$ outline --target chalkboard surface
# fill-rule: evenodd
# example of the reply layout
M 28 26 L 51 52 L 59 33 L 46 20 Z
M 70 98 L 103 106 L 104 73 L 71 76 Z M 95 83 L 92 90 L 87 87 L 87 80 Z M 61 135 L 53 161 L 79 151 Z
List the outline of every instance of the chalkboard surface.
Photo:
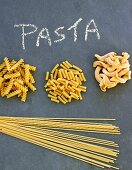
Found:
M 38 117 L 94 117 L 117 118 L 117 123 L 121 129 L 122 134 L 119 136 L 93 135 L 96 136 L 114 140 L 120 144 L 120 155 L 117 161 L 117 165 L 122 170 L 131 170 L 132 150 L 132 86 L 132 81 L 120 85 L 104 93 L 99 88 L 97 83 L 94 78 L 94 69 L 91 67 L 94 60 L 94 54 L 97 53 L 103 55 L 108 52 L 114 51 L 120 54 L 122 51 L 126 51 L 132 55 L 132 4 L 131 0 L 123 1 L 113 0 L 109 1 L 103 0 L 68 0 L 64 1 L 60 0 L 27 0 L 6 0 L 4 1 L 0 0 L 0 62 L 2 62 L 4 56 L 15 59 L 24 58 L 26 62 L 36 66 L 37 68 L 35 75 L 37 91 L 28 95 L 28 99 L 26 103 L 20 102 L 18 98 L 7 99 L 5 98 L 0 98 L 0 115 Z M 0 135 L 0 170 L 98 170 L 100 169 L 82 162 L 36 146 L 5 135 Z M 72 102 L 71 104 L 63 105 L 50 102 L 43 87 L 44 83 L 44 73 L 48 70 L 50 71 L 54 65 L 66 59 L 82 68 L 86 75 L 88 80 L 86 84 L 88 91 L 83 96 L 84 100 L 81 102 Z M 29 35 L 25 36 L 25 49 L 23 49 L 22 42 L 22 29 L 13 25 L 30 24 L 37 26 L 37 31 Z M 89 33 L 86 42 L 85 39 L 85 33 L 86 27 L 93 19 L 99 32 L 100 37 L 98 37 L 96 33 Z M 48 28 L 52 45 L 45 39 L 40 38 L 39 46 L 36 46 L 37 38 L 40 32 L 44 28 Z M 60 27 L 65 27 L 61 30 L 65 35 L 65 39 L 56 43 L 54 41 L 60 38 L 53 31 Z M 81 20 L 77 27 L 77 39 L 74 43 L 74 29 L 66 30 L 81 18 Z M 30 27 L 24 31 L 29 32 L 34 29 Z M 130 62 L 132 65 L 132 60 L 130 57 Z

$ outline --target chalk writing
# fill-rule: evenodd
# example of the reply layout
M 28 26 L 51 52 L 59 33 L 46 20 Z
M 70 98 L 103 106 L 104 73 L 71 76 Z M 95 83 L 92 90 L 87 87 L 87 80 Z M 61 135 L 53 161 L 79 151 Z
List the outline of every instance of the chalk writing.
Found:
M 36 46 L 39 47 L 39 42 L 41 37 L 42 38 L 49 40 L 48 41 L 49 46 L 51 46 L 52 45 L 50 35 L 49 37 L 49 32 L 47 28 L 43 28 L 40 32 L 37 38 Z M 44 32 L 46 32 L 46 35 L 44 35 Z
M 83 18 L 81 18 L 77 20 L 72 26 L 67 29 L 67 30 L 71 30 L 73 27 L 74 31 L 74 42 L 78 41 L 77 40 L 77 27 L 80 21 L 81 23 L 82 19 Z
M 81 18 L 79 18 L 73 25 L 68 28 L 64 27 L 66 26 L 61 26 L 54 30 L 55 35 L 59 38 L 57 40 L 57 38 L 53 40 L 54 39 L 50 37 L 50 34 L 48 28 L 45 27 L 41 29 L 41 30 L 38 34 L 36 42 L 36 47 L 39 47 L 40 45 L 40 40 L 42 39 L 46 40 L 49 46 L 52 46 L 52 42 L 57 43 L 64 41 L 66 39 L 66 35 L 63 33 L 65 30 L 69 31 L 73 29 L 73 41 L 76 42 L 78 38 L 78 34 L 77 29 L 78 31 L 78 26 L 83 19 Z M 36 25 L 30 24 L 15 24 L 14 26 L 15 28 L 19 28 L 20 27 L 22 31 L 21 35 L 22 39 L 22 49 L 25 50 L 25 40 L 26 36 L 33 34 L 38 31 L 38 27 Z M 95 33 L 98 41 L 100 38 L 100 34 L 94 19 L 91 19 L 86 26 L 85 32 L 85 36 L 84 40 L 87 41 L 89 33 Z M 30 29 L 32 30 L 28 32 L 26 28 Z
M 20 25 L 15 24 L 14 27 L 22 27 L 22 35 L 21 33 L 22 39 L 22 47 L 25 51 L 25 37 L 28 35 L 32 34 L 37 31 L 38 28 L 34 25 L 32 24 L 18 24 Z M 32 27 L 35 29 L 33 31 L 26 33 L 25 32 L 25 27 Z
M 90 32 L 95 33 L 96 31 L 97 35 L 97 38 L 100 39 L 100 35 L 94 20 L 93 18 L 88 24 L 86 27 L 85 37 L 85 41 L 87 41 L 88 36 L 88 32 Z M 92 23 L 93 23 L 94 29 L 89 29 L 89 28 Z
M 60 33 L 57 31 L 64 29 L 64 26 L 62 27 L 57 28 L 54 32 L 59 36 L 57 37 L 61 37 L 61 39 L 55 40 L 54 41 L 55 43 L 60 42 L 65 39 L 65 34 Z

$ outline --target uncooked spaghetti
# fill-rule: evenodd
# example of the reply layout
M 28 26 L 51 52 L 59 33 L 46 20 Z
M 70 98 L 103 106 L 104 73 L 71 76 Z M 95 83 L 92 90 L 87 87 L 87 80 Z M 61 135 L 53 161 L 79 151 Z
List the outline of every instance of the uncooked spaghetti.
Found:
M 119 146 L 113 141 L 84 136 L 71 133 L 65 131 L 65 130 L 76 131 L 80 131 L 100 133 L 113 134 L 120 134 L 120 128 L 110 123 L 100 123 L 100 121 L 112 121 L 115 119 L 111 119 L 83 118 L 36 118 L 8 117 L 0 116 L 0 129 L 1 133 L 3 133 L 31 143 L 57 152 L 85 162 L 100 167 L 104 168 L 108 168 L 119 169 L 112 165 L 120 152 L 115 148 Z

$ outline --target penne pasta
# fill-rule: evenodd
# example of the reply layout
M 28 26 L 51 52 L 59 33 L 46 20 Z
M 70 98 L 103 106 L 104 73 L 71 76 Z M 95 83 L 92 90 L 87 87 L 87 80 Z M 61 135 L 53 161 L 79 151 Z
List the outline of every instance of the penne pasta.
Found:
M 59 66 L 58 64 L 52 69 L 51 73 L 46 73 L 46 81 L 47 81 L 44 87 L 45 87 L 47 92 L 48 92 L 48 97 L 51 97 L 51 94 L 53 97 L 51 98 L 59 101 L 53 101 L 57 103 L 59 103 L 60 102 L 64 104 L 65 104 L 72 101 L 72 99 L 81 100 L 82 100 L 82 96 L 81 94 L 82 92 L 86 92 L 86 86 L 82 86 L 82 83 L 86 81 L 85 75 L 84 74 L 80 68 L 76 66 L 71 64 L 67 61 L 63 61 Z M 50 74 L 50 80 L 47 74 Z M 79 87 L 80 85 L 80 89 Z

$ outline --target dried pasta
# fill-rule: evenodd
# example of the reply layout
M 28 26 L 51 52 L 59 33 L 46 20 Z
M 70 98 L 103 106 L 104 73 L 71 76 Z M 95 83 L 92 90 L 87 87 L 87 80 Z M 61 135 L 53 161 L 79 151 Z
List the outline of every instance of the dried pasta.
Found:
M 65 61 L 60 64 L 61 65 L 57 64 L 55 65 L 52 70 L 50 74 L 50 72 L 46 72 L 45 80 L 47 81 L 47 82 L 44 87 L 45 87 L 47 92 L 49 93 L 48 96 L 53 102 L 67 104 L 67 103 L 72 101 L 72 99 L 78 100 L 82 100 L 82 96 L 81 94 L 82 92 L 86 92 L 86 86 L 83 86 L 82 83 L 87 81 L 84 74 L 80 68 L 76 66 L 71 64 L 67 61 Z M 53 97 L 54 96 L 56 97 Z
M 114 169 L 118 170 L 119 168 L 115 167 L 114 164 L 119 154 L 118 144 L 113 141 L 107 140 L 91 137 L 79 135 L 72 132 L 77 131 L 81 132 L 82 130 L 86 132 L 90 132 L 112 134 L 120 134 L 120 128 L 110 123 L 108 124 L 104 123 L 100 123 L 100 121 L 112 121 L 116 119 L 109 119 L 87 118 L 34 118 L 10 117 L 0 116 L 0 123 L 1 127 L 0 129 L 1 133 L 8 135 L 31 143 L 51 150 L 85 162 L 98 167 Z M 99 121 L 96 124 L 95 121 Z
M 25 102 L 27 97 L 27 93 L 29 88 L 33 91 L 37 90 L 36 89 L 34 85 L 33 85 L 35 82 L 34 78 L 32 74 L 32 71 L 35 71 L 36 69 L 37 68 L 28 64 L 25 64 L 23 59 L 21 59 L 18 61 L 13 60 L 11 61 L 6 57 L 5 56 L 4 61 L 1 65 L 0 63 L 0 94 L 2 97 L 6 96 L 8 98 L 15 96 L 21 97 L 21 101 Z
M 101 56 L 96 54 L 95 56 L 98 60 L 99 61 L 94 61 L 93 66 L 94 68 L 95 66 L 95 78 L 99 83 L 99 85 L 102 91 L 104 92 L 108 89 L 115 87 L 117 84 L 122 83 L 127 83 L 125 82 L 131 79 L 131 74 L 129 60 L 128 62 L 129 54 L 126 52 L 122 52 L 122 56 L 117 55 L 115 52 L 111 52 L 103 56 Z

